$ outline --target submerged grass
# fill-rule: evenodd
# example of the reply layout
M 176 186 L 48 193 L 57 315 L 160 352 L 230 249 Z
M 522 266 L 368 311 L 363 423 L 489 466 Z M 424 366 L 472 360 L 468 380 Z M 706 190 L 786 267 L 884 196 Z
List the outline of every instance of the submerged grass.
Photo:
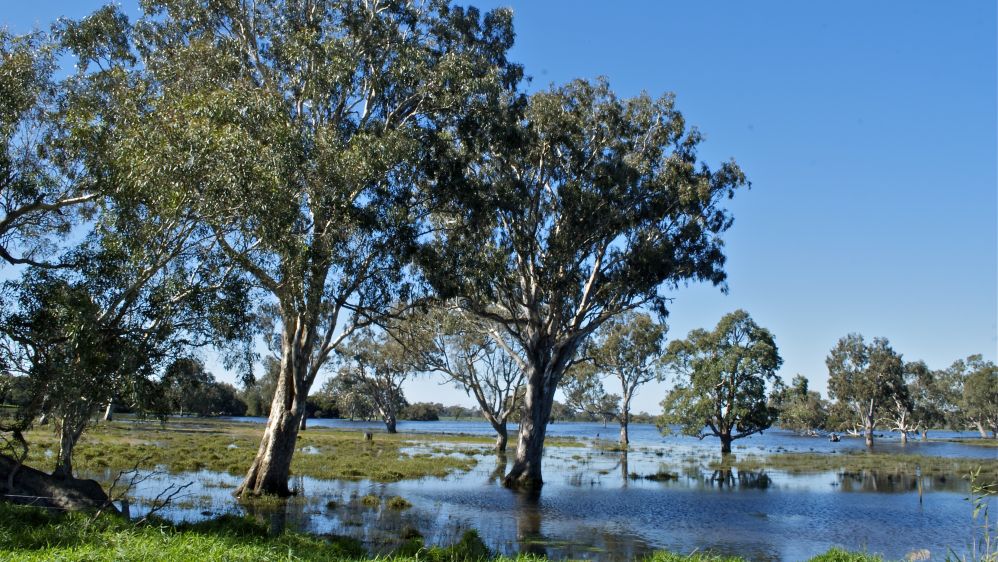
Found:
M 311 561 L 369 560 L 373 559 L 358 540 L 335 536 L 318 536 L 288 531 L 275 535 L 269 535 L 266 526 L 249 517 L 225 516 L 199 523 L 176 525 L 158 521 L 139 526 L 119 517 L 109 516 L 94 517 L 84 513 L 61 513 L 0 502 L 0 560 L 37 561 L 59 560 L 68 562 L 81 561 L 253 561 L 266 560 Z M 378 560 L 449 562 L 467 562 L 489 560 L 544 560 L 534 556 L 520 556 L 516 558 L 496 557 L 474 531 L 467 531 L 457 544 L 446 547 L 426 546 L 420 537 L 414 535 L 393 555 Z M 644 560 L 648 562 L 741 562 L 742 558 L 718 556 L 708 553 L 686 555 L 658 552 Z M 818 562 L 880 562 L 879 557 L 847 552 L 835 549 L 811 560 Z
M 980 481 L 987 483 L 998 483 L 998 459 L 950 458 L 919 455 L 910 455 L 857 451 L 838 454 L 808 453 L 782 453 L 767 455 L 740 456 L 732 460 L 713 461 L 708 467 L 712 469 L 735 468 L 746 471 L 756 471 L 769 469 L 784 471 L 790 473 L 806 473 L 841 470 L 850 472 L 869 471 L 914 475 L 918 469 L 922 475 L 929 477 L 946 476 L 962 476 L 980 468 Z

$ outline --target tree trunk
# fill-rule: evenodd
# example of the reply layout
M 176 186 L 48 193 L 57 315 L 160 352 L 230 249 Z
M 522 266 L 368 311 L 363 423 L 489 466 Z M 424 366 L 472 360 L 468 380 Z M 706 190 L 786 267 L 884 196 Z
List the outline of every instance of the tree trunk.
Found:
M 980 421 L 976 421 L 975 423 L 978 430 L 981 438 L 984 439 L 984 438 L 988 438 L 988 434 L 985 428 L 983 423 Z
M 503 423 L 494 425 L 497 435 L 495 446 L 495 450 L 500 453 L 505 453 L 508 441 L 508 434 L 506 424 Z
M 927 429 L 922 429 L 921 432 L 921 440 L 923 441 L 927 441 Z
M 302 414 L 299 426 L 299 430 L 304 432 L 307 428 L 307 411 Z
M 528 490 L 539 490 L 543 483 L 541 465 L 546 428 L 549 420 L 554 397 L 554 388 L 545 383 L 544 370 L 534 367 L 527 379 L 527 387 L 524 399 L 524 409 L 519 428 L 517 452 L 512 468 L 503 481 L 506 487 Z
M 386 416 L 384 421 L 386 425 L 387 431 L 389 434 L 393 434 L 397 433 L 397 420 L 394 415 Z
M 908 442 L 908 436 L 907 431 L 903 430 L 901 430 L 901 441 L 902 445 L 906 445 Z
M 733 439 L 730 432 L 726 432 L 719 435 L 721 442 L 721 454 L 731 454 L 731 444 Z
M 305 401 L 308 390 L 305 383 L 313 336 L 306 330 L 300 329 L 296 331 L 295 327 L 301 327 L 300 320 L 286 319 L 282 339 L 282 364 L 266 427 L 256 456 L 244 480 L 234 494 L 238 496 L 271 494 L 286 497 L 292 493 L 288 485 L 291 464 L 301 423 L 305 410 Z
M 872 448 L 874 444 L 874 439 L 873 435 L 874 429 L 874 422 L 872 414 L 868 414 L 864 420 L 864 427 L 865 443 L 867 448 Z
M 629 472 L 628 457 L 628 451 L 624 449 L 621 453 L 620 464 L 621 472 L 622 487 L 627 488 L 628 486 L 630 476 Z
M 109 401 L 107 405 L 103 419 L 108 422 L 113 421 L 113 417 L 115 409 L 113 401 Z
M 64 419 L 60 431 L 60 445 L 56 460 L 56 465 L 52 475 L 57 478 L 68 479 L 73 479 L 73 474 L 72 459 L 75 446 L 79 439 L 82 433 L 84 424 L 75 421 L 71 419 Z

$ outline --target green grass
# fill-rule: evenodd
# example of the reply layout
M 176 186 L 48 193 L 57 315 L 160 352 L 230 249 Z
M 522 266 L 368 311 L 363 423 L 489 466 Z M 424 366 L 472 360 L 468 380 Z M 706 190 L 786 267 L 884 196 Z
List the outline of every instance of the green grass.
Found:
M 791 473 L 807 473 L 840 470 L 854 472 L 869 470 L 878 472 L 915 475 L 917 468 L 921 470 L 921 474 L 928 477 L 965 475 L 980 467 L 980 481 L 987 483 L 998 483 L 998 460 L 963 458 L 949 458 L 929 456 L 893 454 L 861 451 L 839 454 L 805 453 L 782 453 L 767 455 L 755 455 L 739 456 L 733 461 L 724 460 L 712 462 L 708 468 L 715 469 L 735 467 L 740 470 L 753 471 L 768 469 L 785 471 Z
M 208 470 L 242 476 L 255 456 L 263 430 L 262 425 L 207 419 L 170 419 L 165 425 L 156 420 L 129 419 L 97 424 L 84 434 L 74 454 L 74 469 L 79 472 L 99 473 L 109 469 L 113 472 L 137 467 L 148 469 L 161 467 L 173 473 Z M 444 477 L 456 471 L 467 471 L 478 463 L 475 457 L 492 453 L 488 449 L 468 447 L 469 445 L 492 444 L 495 440 L 490 436 L 375 433 L 373 440 L 367 441 L 361 431 L 313 427 L 300 433 L 291 473 L 324 479 L 369 480 L 388 482 L 426 477 Z M 58 438 L 48 426 L 25 433 L 31 447 L 27 465 L 50 471 L 54 462 L 50 456 L 58 450 Z M 546 445 L 553 447 L 581 447 L 585 444 L 571 439 L 551 439 Z M 430 446 L 434 454 L 408 454 L 404 449 L 415 446 Z
M 946 439 L 945 441 L 980 447 L 998 448 L 998 439 L 984 438 L 968 438 L 966 439 Z
M 82 473 L 126 470 L 135 467 L 150 469 L 160 466 L 173 473 L 203 470 L 223 472 L 238 476 L 243 475 L 255 456 L 263 426 L 214 420 L 171 420 L 165 424 L 154 421 L 120 421 L 100 424 L 85 433 L 74 454 L 74 469 Z M 370 480 L 386 482 L 425 477 L 443 477 L 455 471 L 467 471 L 478 463 L 474 456 L 410 455 L 404 449 L 427 442 L 448 444 L 458 451 L 467 441 L 454 436 L 431 437 L 400 434 L 376 434 L 372 441 L 365 440 L 362 432 L 312 428 L 300 434 L 291 469 L 292 473 L 325 479 Z M 54 462 L 44 452 L 58 450 L 57 436 L 48 428 L 40 428 L 26 434 L 32 449 L 27 464 L 45 470 Z
M 159 520 L 140 526 L 115 516 L 93 517 L 84 513 L 49 512 L 38 508 L 11 505 L 0 502 L 0 560 L 87 562 L 114 561 L 181 561 L 196 560 L 205 562 L 281 560 L 288 561 L 331 561 L 372 559 L 360 543 L 354 539 L 332 536 L 323 537 L 288 531 L 278 535 L 269 535 L 266 526 L 249 517 L 225 516 L 194 524 L 173 525 Z M 467 562 L 485 560 L 539 560 L 535 557 L 521 556 L 515 559 L 495 557 L 474 531 L 467 531 L 457 544 L 446 547 L 426 546 L 418 535 L 410 538 L 392 555 L 378 559 L 392 561 Z M 698 552 L 688 556 L 659 551 L 645 560 L 649 562 L 739 562 L 743 559 Z M 833 550 L 812 559 L 813 562 L 880 562 L 879 557 Z

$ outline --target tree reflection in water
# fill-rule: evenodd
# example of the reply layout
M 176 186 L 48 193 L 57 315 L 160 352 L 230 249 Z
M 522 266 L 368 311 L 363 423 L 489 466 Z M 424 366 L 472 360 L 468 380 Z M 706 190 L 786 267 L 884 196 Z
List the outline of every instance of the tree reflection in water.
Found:
M 757 489 L 768 489 L 772 483 L 771 478 L 763 471 L 754 471 L 740 470 L 728 468 L 721 468 L 714 471 L 704 482 L 709 485 L 721 488 Z
M 516 492 L 517 504 L 517 541 L 520 553 L 547 557 L 547 551 L 544 538 L 541 533 L 541 524 L 542 520 L 539 491 L 533 492 Z

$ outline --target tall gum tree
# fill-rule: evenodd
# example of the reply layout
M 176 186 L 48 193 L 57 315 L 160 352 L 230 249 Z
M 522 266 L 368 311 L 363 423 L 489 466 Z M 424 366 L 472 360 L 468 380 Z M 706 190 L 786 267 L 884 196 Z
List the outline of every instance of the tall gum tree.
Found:
M 168 197 L 193 197 L 189 211 L 211 229 L 224 262 L 237 266 L 279 310 L 281 359 L 275 394 L 259 449 L 237 494 L 289 494 L 289 470 L 308 392 L 329 357 L 352 331 L 370 322 L 392 302 L 406 298 L 405 267 L 424 216 L 416 186 L 426 160 L 421 153 L 453 119 L 489 97 L 491 90 L 513 87 L 520 79 L 520 69 L 505 59 L 513 37 L 509 11 L 488 12 L 452 7 L 445 1 L 411 2 L 396 0 L 231 0 L 207 3 L 197 0 L 147 0 L 132 33 L 138 63 L 125 80 L 113 117 L 121 167 L 131 185 Z
M 454 196 L 438 217 L 439 228 L 423 253 L 425 276 L 443 298 L 457 297 L 465 310 L 496 323 L 497 337 L 524 372 L 526 387 L 515 460 L 504 481 L 507 486 L 537 490 L 542 484 L 541 458 L 556 389 L 584 341 L 606 321 L 622 313 L 646 305 L 665 313 L 666 292 L 692 281 L 724 282 L 721 234 L 732 224 L 721 203 L 747 182 L 741 170 L 731 161 L 713 171 L 696 159 L 699 132 L 688 129 L 671 96 L 619 99 L 605 82 L 578 81 L 532 95 L 527 104 L 511 102 L 509 111 L 459 127 L 435 178 Z

